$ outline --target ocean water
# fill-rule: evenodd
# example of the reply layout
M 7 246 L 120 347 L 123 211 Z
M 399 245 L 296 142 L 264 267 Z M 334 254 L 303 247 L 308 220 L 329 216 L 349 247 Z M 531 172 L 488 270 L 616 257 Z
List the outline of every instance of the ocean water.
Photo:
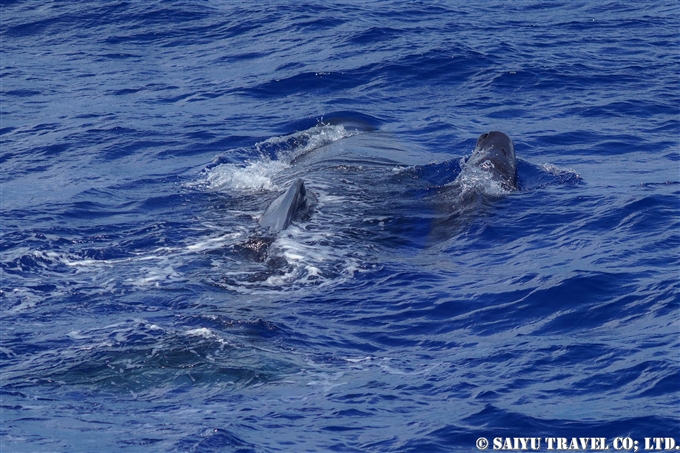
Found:
M 264 1 L 39 2 L 31 0 L 1 2 L 0 209 L 0 452 L 182 451 L 199 452 L 433 452 L 478 451 L 477 438 L 538 437 L 576 437 L 629 438 L 644 449 L 644 438 L 673 438 L 680 444 L 680 11 L 677 1 L 475 2 L 346 1 L 337 3 Z M 509 192 L 464 165 L 479 135 L 492 129 L 506 132 L 516 144 L 519 190 Z M 256 221 L 271 201 L 300 176 L 318 201 L 310 215 L 277 235 L 262 230 Z M 451 184 L 457 178 L 474 197 L 463 198 Z M 257 252 L 246 246 L 256 239 L 267 246 Z

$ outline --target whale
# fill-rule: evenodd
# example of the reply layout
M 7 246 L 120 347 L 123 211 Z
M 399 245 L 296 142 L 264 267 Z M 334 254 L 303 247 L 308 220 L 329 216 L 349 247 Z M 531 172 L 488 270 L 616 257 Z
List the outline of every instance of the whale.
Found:
M 451 182 L 446 183 L 432 193 L 430 201 L 432 219 L 427 237 L 428 245 L 447 241 L 452 234 L 468 223 L 470 216 L 481 215 L 494 201 L 518 189 L 517 163 L 513 141 L 507 134 L 499 131 L 490 131 L 480 135 L 471 154 L 461 160 L 460 171 Z
M 307 218 L 312 207 L 316 200 L 314 194 L 306 189 L 304 182 L 301 178 L 297 178 L 284 193 L 274 200 L 267 208 L 259 220 L 259 223 L 262 227 L 267 228 L 272 232 L 279 232 L 284 230 L 295 220 Z
M 430 238 L 448 237 L 450 232 L 459 223 L 465 220 L 466 213 L 479 208 L 486 198 L 493 199 L 497 193 L 486 194 L 474 181 L 470 186 L 469 174 L 478 175 L 481 170 L 489 178 L 499 183 L 504 192 L 517 190 L 517 163 L 513 141 L 508 135 L 499 131 L 490 131 L 480 135 L 472 153 L 462 164 L 463 169 L 452 182 L 446 184 L 434 193 L 435 197 L 431 204 L 440 215 L 435 214 L 429 233 L 424 234 Z M 235 246 L 235 250 L 259 262 L 275 263 L 275 257 L 270 256 L 269 249 L 279 234 L 296 222 L 309 219 L 317 200 L 316 195 L 307 188 L 302 178 L 296 178 L 287 189 L 270 203 L 258 220 L 261 230 L 245 242 Z M 305 156 L 305 161 L 296 163 L 313 169 L 325 162 L 337 163 L 357 159 L 363 164 L 366 158 L 362 154 L 363 147 L 351 147 L 346 149 L 336 146 L 328 149 L 322 148 L 317 153 L 321 155 L 316 157 Z M 382 155 L 370 162 L 375 165 L 384 165 Z M 359 153 L 356 157 L 351 152 Z
M 512 139 L 504 133 L 499 131 L 491 131 L 480 135 L 472 153 L 465 162 L 465 166 L 481 170 L 489 175 L 491 179 L 499 182 L 505 190 L 517 190 L 517 164 L 514 146 Z M 307 219 L 312 208 L 316 201 L 315 195 L 305 187 L 304 181 L 300 178 L 296 178 L 288 189 L 270 204 L 259 219 L 259 224 L 273 233 L 277 233 L 288 228 L 293 221 Z M 459 185 L 464 175 L 461 173 L 451 186 L 455 187 Z
M 509 136 L 502 132 L 498 131 L 490 131 L 479 136 L 474 151 L 465 163 L 468 166 L 480 169 L 488 173 L 492 179 L 500 183 L 503 188 L 507 190 L 517 190 L 517 163 L 515 155 L 514 145 Z

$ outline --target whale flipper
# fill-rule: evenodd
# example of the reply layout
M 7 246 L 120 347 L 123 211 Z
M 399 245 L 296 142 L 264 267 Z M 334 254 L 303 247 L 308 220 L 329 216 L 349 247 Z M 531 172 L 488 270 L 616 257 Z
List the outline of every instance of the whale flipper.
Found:
M 298 177 L 293 183 L 286 192 L 273 201 L 266 210 L 259 221 L 260 225 L 269 228 L 274 231 L 281 231 L 286 229 L 295 218 L 303 218 L 308 214 L 314 199 L 313 194 L 306 190 L 303 180 Z

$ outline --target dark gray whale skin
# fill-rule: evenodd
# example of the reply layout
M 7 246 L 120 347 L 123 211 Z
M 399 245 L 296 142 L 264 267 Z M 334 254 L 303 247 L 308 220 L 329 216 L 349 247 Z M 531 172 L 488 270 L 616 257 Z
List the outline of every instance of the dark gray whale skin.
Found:
M 286 230 L 294 221 L 307 219 L 316 201 L 316 196 L 306 188 L 302 178 L 296 178 L 286 191 L 271 202 L 259 220 L 260 226 L 267 230 L 245 242 L 235 246 L 235 250 L 247 257 L 256 261 L 276 264 L 276 260 L 269 256 L 269 248 L 276 238 L 276 234 Z M 466 160 L 464 166 L 476 168 L 487 173 L 507 190 L 517 190 L 517 165 L 513 141 L 505 133 L 497 131 L 490 131 L 479 136 L 474 151 Z M 437 199 L 434 203 L 436 210 L 446 214 L 436 216 L 427 240 L 441 238 L 445 239 L 450 236 L 449 232 L 461 221 L 461 215 L 478 207 L 486 196 L 479 190 L 466 188 L 465 176 L 462 172 L 452 183 L 445 186 L 442 191 L 438 191 Z
M 433 193 L 434 197 L 432 204 L 435 212 L 428 238 L 428 244 L 434 244 L 444 242 L 451 237 L 451 232 L 459 231 L 462 226 L 466 224 L 471 214 L 484 211 L 487 202 L 492 201 L 505 193 L 517 190 L 517 164 L 513 142 L 505 133 L 497 131 L 491 131 L 480 135 L 472 153 L 461 166 L 461 170 L 455 180 L 443 186 L 441 190 Z M 491 179 L 498 182 L 503 189 L 502 193 L 486 193 L 484 186 L 478 186 L 476 180 L 469 181 L 470 169 L 483 172 Z
M 489 173 L 493 179 L 498 181 L 508 190 L 517 190 L 517 165 L 513 142 L 505 133 L 497 131 L 492 131 L 483 134 L 478 138 L 476 146 L 472 154 L 466 161 L 466 165 L 479 168 Z M 273 232 L 285 231 L 294 219 L 302 219 L 306 217 L 315 201 L 313 193 L 307 190 L 302 179 L 298 178 L 291 185 L 286 192 L 272 202 L 259 220 L 259 224 Z M 454 181 L 454 188 L 458 181 Z
M 478 138 L 476 146 L 471 156 L 467 160 L 465 164 L 482 169 L 490 173 L 492 178 L 500 182 L 506 189 L 511 190 L 517 189 L 517 165 L 513 142 L 507 135 L 499 131 L 493 131 L 483 134 Z
M 316 198 L 313 193 L 307 190 L 302 179 L 298 177 L 286 191 L 271 203 L 259 220 L 259 224 L 268 231 L 263 234 L 254 236 L 242 243 L 234 245 L 234 250 L 243 256 L 258 262 L 268 262 L 272 265 L 276 265 L 276 260 L 269 257 L 269 248 L 275 239 L 276 234 L 288 228 L 293 220 L 298 220 L 307 218 Z
M 265 211 L 259 221 L 260 225 L 267 228 L 274 232 L 283 231 L 289 226 L 294 219 L 303 218 L 308 215 L 310 209 L 314 201 L 314 195 L 310 192 L 306 190 L 303 180 L 299 177 L 291 185 L 286 192 L 273 201 Z

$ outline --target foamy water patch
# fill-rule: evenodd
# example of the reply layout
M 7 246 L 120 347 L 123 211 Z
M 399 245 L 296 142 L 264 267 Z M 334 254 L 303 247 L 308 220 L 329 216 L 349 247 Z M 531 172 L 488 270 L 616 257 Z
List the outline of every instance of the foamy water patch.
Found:
M 352 277 L 354 273 L 363 269 L 361 259 L 365 254 L 352 248 L 351 243 L 340 240 L 336 232 L 330 231 L 310 231 L 304 228 L 304 225 L 293 225 L 272 244 L 272 252 L 280 254 L 292 268 L 297 269 L 296 283 L 304 285 L 314 284 L 323 285 L 340 282 Z
M 539 165 L 541 169 L 552 175 L 560 177 L 570 177 L 578 179 L 581 179 L 581 177 L 574 169 L 568 168 L 561 168 L 556 165 L 549 163 L 544 163 Z
M 205 238 L 187 246 L 186 247 L 187 252 L 195 253 L 211 251 L 212 250 L 216 250 L 232 244 L 237 240 L 241 239 L 246 236 L 246 231 L 235 231 L 237 232 L 228 233 L 213 237 Z
M 273 137 L 255 144 L 255 148 L 261 158 L 247 161 L 243 164 L 220 164 L 205 171 L 205 179 L 197 185 L 206 186 L 208 190 L 220 191 L 224 190 L 267 191 L 282 190 L 275 181 L 275 177 L 286 169 L 290 168 L 293 161 L 297 158 L 316 149 L 342 139 L 358 134 L 358 131 L 348 131 L 341 125 L 331 125 L 321 123 L 309 129 L 284 136 Z
M 223 164 L 210 169 L 206 173 L 206 185 L 209 190 L 219 191 L 222 190 L 239 190 L 254 191 L 261 190 L 272 191 L 279 190 L 279 187 L 273 182 L 272 178 L 291 165 L 283 161 L 272 160 L 266 158 L 249 162 L 244 165 L 230 164 Z
M 41 302 L 47 298 L 59 298 L 69 294 L 78 293 L 83 295 L 94 296 L 106 294 L 117 294 L 131 287 L 141 288 L 146 287 L 153 288 L 185 282 L 187 277 L 180 269 L 185 262 L 187 256 L 191 257 L 197 254 L 180 247 L 162 247 L 152 250 L 136 253 L 132 256 L 104 259 L 85 258 L 75 251 L 43 250 L 31 251 L 22 257 L 22 262 L 26 263 L 26 270 L 20 279 L 14 282 L 15 289 L 10 295 L 18 301 L 11 308 L 12 313 L 16 313 L 29 309 L 40 308 Z M 36 293 L 29 287 L 41 284 L 44 280 L 56 276 L 62 277 L 67 276 L 68 284 L 46 287 Z
M 201 328 L 190 329 L 184 332 L 186 336 L 193 337 L 198 337 L 205 340 L 214 341 L 218 343 L 220 347 L 231 346 L 235 346 L 235 344 L 219 335 L 214 331 L 208 328 L 200 327 Z
M 150 286 L 158 288 L 165 284 L 174 283 L 185 281 L 185 277 L 175 269 L 175 265 L 168 258 L 164 258 L 153 266 L 137 268 L 137 277 L 125 279 L 125 282 L 134 286 L 141 287 L 145 287 Z
M 470 165 L 463 161 L 461 164 L 462 169 L 456 180 L 449 184 L 449 186 L 459 186 L 463 193 L 475 191 L 485 195 L 494 196 L 499 196 L 508 194 L 513 191 L 494 176 L 492 172 L 493 168 L 482 168 Z M 483 164 L 494 165 L 488 161 Z
M 306 291 L 311 287 L 325 287 L 338 284 L 352 278 L 357 272 L 368 271 L 363 253 L 350 246 L 350 242 L 339 240 L 337 233 L 330 230 L 319 230 L 308 228 L 310 224 L 295 224 L 290 226 L 276 238 L 269 247 L 264 262 L 242 261 L 237 269 L 233 264 L 218 260 L 214 265 L 221 268 L 220 273 L 223 279 L 218 283 L 222 287 L 243 294 L 275 294 Z

